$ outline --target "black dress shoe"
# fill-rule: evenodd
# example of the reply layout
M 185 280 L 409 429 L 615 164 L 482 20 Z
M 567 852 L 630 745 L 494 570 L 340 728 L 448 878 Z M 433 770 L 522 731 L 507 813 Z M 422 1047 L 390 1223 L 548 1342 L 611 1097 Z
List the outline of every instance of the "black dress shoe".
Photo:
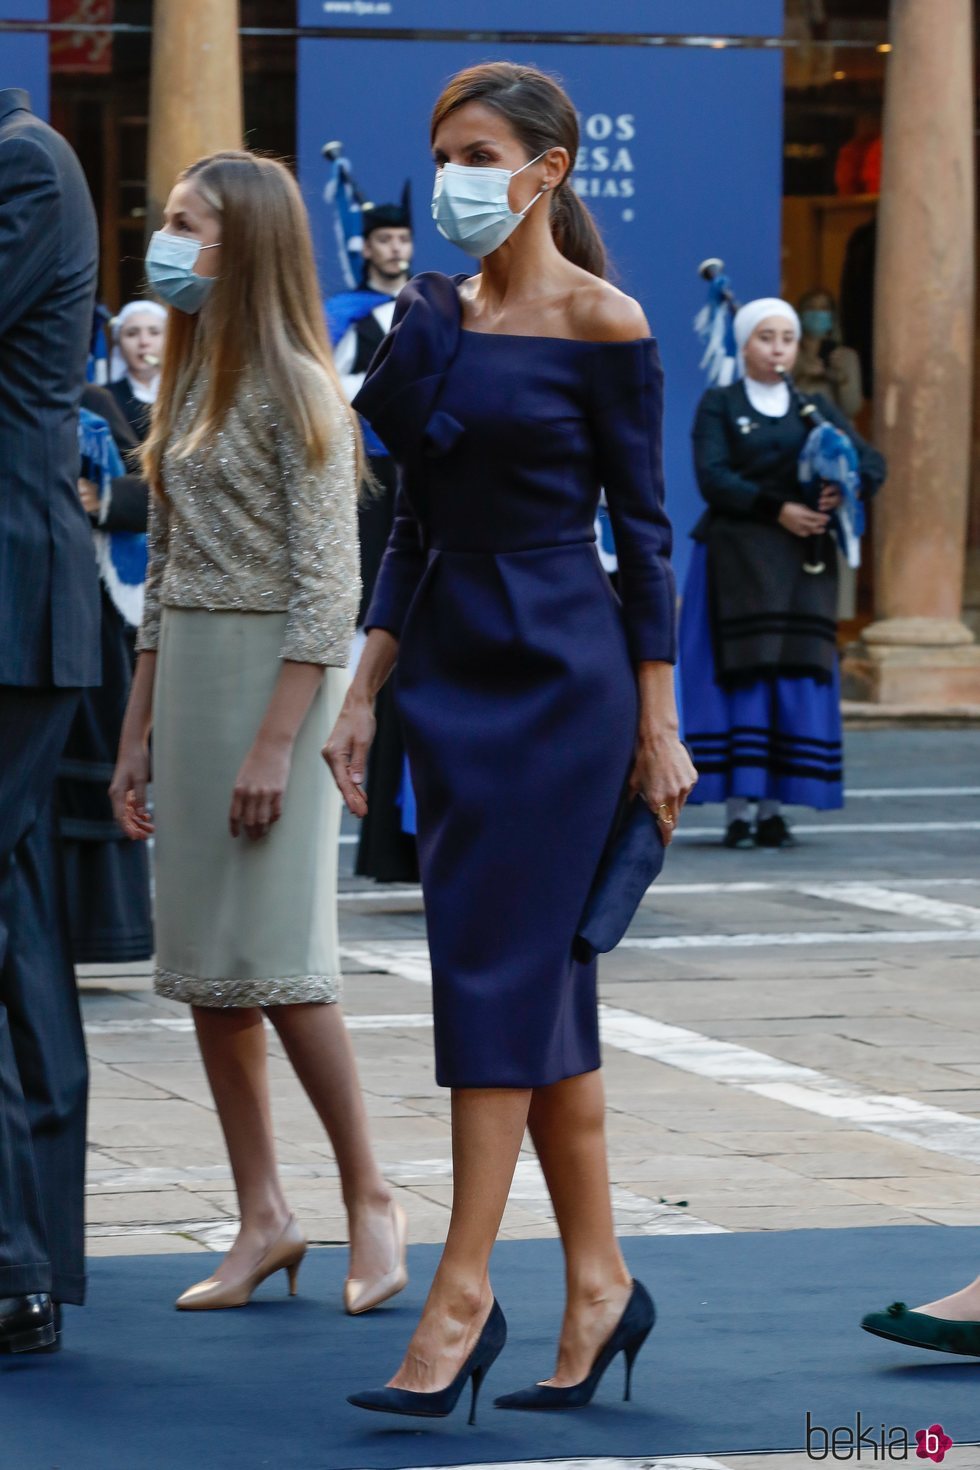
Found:
M 742 819 L 735 819 L 728 826 L 722 841 L 723 846 L 730 849 L 750 849 L 753 845 L 753 838 L 749 823 Z
M 49 1294 L 36 1293 L 19 1296 L 0 1298 L 0 1353 L 6 1354 L 27 1352 L 49 1348 L 57 1342 L 54 1309 Z
M 796 840 L 781 815 L 776 814 L 758 822 L 755 833 L 755 844 L 761 847 L 774 848 L 788 848 L 796 845 Z
M 28 1350 L 35 1354 L 44 1354 L 48 1355 L 60 1352 L 62 1347 L 62 1307 L 60 1303 L 54 1301 L 53 1308 L 55 1339 L 52 1343 L 48 1343 Z

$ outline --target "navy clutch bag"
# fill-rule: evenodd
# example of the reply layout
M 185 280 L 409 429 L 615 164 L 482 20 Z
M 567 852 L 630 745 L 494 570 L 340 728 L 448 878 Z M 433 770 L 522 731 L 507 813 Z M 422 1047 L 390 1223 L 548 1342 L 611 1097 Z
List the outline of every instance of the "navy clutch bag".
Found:
M 586 904 L 574 943 L 575 958 L 586 962 L 615 948 L 625 933 L 644 895 L 663 867 L 665 851 L 658 820 L 641 797 L 634 797 L 625 806 L 602 861 Z

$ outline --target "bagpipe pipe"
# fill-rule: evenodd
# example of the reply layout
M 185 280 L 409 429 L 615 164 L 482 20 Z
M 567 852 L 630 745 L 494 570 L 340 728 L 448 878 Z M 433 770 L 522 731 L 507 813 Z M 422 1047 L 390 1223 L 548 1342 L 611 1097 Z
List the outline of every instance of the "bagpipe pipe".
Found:
M 330 171 L 323 198 L 331 211 L 342 281 L 346 289 L 355 290 L 361 285 L 364 271 L 364 226 L 373 214 L 376 224 L 380 219 L 379 206 L 365 196 L 354 175 L 350 159 L 343 154 L 343 142 L 331 139 L 322 146 L 321 153 Z M 406 180 L 402 190 L 400 205 L 396 211 L 390 206 L 380 206 L 385 213 L 384 224 L 400 224 L 411 229 L 411 184 Z M 407 272 L 411 263 L 409 258 L 400 263 Z
M 856 569 L 861 563 L 860 540 L 866 525 L 857 450 L 849 436 L 821 413 L 813 399 L 802 393 L 787 370 L 778 370 L 789 391 L 792 404 L 809 431 L 798 458 L 798 479 L 806 505 L 816 511 L 824 487 L 828 484 L 840 490 L 840 503 L 830 514 L 829 531 L 833 533 L 849 566 Z M 724 262 L 717 257 L 702 261 L 697 273 L 709 284 L 709 301 L 695 319 L 695 328 L 706 347 L 700 366 L 707 371 L 709 384 L 726 386 L 739 376 L 740 362 L 732 324 L 740 306 L 724 273 Z M 822 554 L 824 535 L 809 537 L 803 569 L 814 576 L 826 570 Z

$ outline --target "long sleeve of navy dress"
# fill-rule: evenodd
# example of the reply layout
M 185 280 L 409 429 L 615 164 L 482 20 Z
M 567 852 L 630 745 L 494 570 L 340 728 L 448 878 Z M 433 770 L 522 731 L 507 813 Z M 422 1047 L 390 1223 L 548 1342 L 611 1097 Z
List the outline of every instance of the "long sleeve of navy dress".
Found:
M 366 625 L 390 630 L 400 641 L 395 685 L 418 804 L 419 852 L 432 962 L 437 1081 L 452 1087 L 537 1087 L 597 1068 L 599 1058 L 595 964 L 575 961 L 572 943 L 629 775 L 637 729 L 636 663 L 675 657 L 675 599 L 660 450 L 662 374 L 655 342 L 600 343 L 464 331 L 457 280 L 433 273 L 416 278 L 400 295 L 395 321 L 356 402 L 398 462 L 401 481 L 394 524 Z M 600 487 L 604 486 L 617 541 L 622 601 L 616 597 L 598 559 L 592 528 Z

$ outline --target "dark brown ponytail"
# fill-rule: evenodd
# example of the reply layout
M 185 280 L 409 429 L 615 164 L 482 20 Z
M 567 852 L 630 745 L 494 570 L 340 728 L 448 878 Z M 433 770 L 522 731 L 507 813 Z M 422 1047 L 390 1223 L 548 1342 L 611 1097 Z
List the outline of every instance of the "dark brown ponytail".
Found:
M 554 193 L 551 202 L 551 226 L 556 245 L 563 255 L 575 264 L 601 278 L 606 277 L 608 265 L 605 247 L 594 218 L 567 178 Z
M 557 80 L 534 67 L 498 61 L 468 68 L 451 79 L 435 104 L 429 132 L 432 140 L 444 120 L 464 104 L 477 101 L 497 110 L 506 120 L 531 159 L 553 147 L 565 147 L 572 161 L 567 176 L 553 192 L 550 203 L 550 223 L 557 247 L 568 260 L 600 278 L 606 275 L 608 259 L 595 220 L 574 189 L 570 177 L 579 148 L 579 123 L 573 104 Z

